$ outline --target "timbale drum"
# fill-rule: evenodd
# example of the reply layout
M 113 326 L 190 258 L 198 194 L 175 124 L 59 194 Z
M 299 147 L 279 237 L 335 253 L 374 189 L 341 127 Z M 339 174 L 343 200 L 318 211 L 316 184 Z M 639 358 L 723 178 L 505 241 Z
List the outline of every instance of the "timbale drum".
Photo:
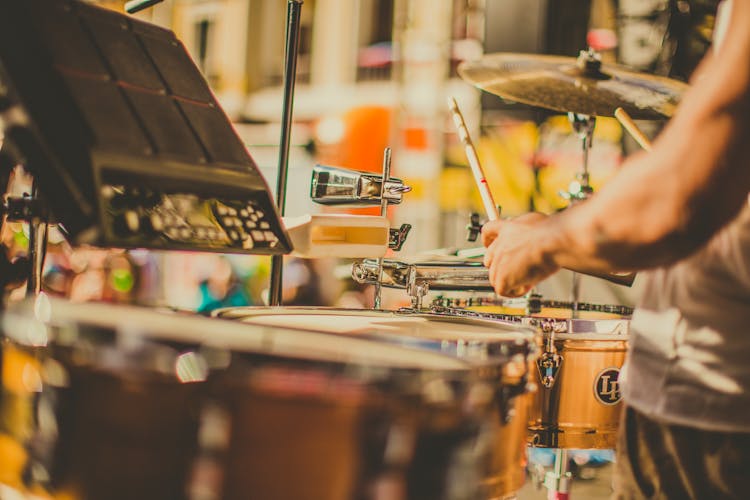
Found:
M 540 356 L 534 363 L 535 379 L 538 385 L 531 407 L 528 429 L 528 441 L 531 446 L 558 448 L 585 449 L 610 449 L 615 447 L 621 407 L 621 397 L 619 375 L 626 358 L 628 338 L 630 307 L 581 303 L 576 315 L 583 312 L 587 319 L 572 319 L 573 313 L 570 303 L 555 301 L 540 301 L 534 307 L 535 313 L 521 312 L 529 308 L 514 308 L 507 304 L 442 298 L 433 308 L 433 313 L 453 317 L 458 316 L 473 317 L 508 324 L 522 324 L 536 328 L 540 334 L 539 340 Z

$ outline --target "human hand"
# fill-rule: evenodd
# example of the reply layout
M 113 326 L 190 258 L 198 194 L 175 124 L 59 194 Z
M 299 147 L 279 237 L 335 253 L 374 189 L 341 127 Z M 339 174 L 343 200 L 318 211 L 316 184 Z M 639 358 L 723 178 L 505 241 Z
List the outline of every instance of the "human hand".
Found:
M 511 220 L 497 220 L 486 223 L 482 230 L 482 243 L 487 248 L 483 264 L 489 268 L 489 279 L 495 290 L 500 296 L 515 297 L 524 295 L 538 282 L 558 270 L 559 266 L 542 250 L 547 236 L 543 226 L 548 216 L 538 213 L 529 213 Z

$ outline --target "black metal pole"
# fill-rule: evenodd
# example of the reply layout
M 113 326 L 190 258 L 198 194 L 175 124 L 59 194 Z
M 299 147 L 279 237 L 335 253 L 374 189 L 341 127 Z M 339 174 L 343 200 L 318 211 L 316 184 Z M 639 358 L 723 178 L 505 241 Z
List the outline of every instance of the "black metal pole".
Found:
M 126 2 L 124 7 L 126 12 L 130 14 L 133 14 L 162 2 L 164 0 L 131 0 Z
M 299 48 L 300 28 L 300 14 L 303 0 L 288 0 L 285 62 L 284 91 L 278 172 L 276 199 L 281 217 L 285 214 L 286 192 L 288 169 L 288 162 L 291 133 L 294 91 L 296 78 L 296 68 Z M 272 258 L 269 299 L 270 305 L 276 306 L 281 304 L 282 296 L 282 283 L 283 255 L 274 255 Z

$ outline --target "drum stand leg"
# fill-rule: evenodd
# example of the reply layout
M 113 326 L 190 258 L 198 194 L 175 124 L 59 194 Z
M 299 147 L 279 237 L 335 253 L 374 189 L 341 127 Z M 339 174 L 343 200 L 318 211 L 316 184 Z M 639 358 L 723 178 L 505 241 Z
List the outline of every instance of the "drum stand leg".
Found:
M 572 113 L 568 113 L 568 118 L 572 126 L 574 131 L 582 141 L 583 154 L 582 169 L 578 176 L 577 180 L 571 183 L 567 193 L 564 193 L 564 197 L 569 200 L 571 204 L 584 201 L 590 197 L 593 192 L 590 182 L 589 165 L 589 154 L 592 144 L 593 135 L 597 118 L 594 116 Z M 572 295 L 571 300 L 573 308 L 572 311 L 572 319 L 578 319 L 578 303 L 580 299 L 580 275 L 577 273 L 573 273 Z
M 548 490 L 548 500 L 568 500 L 570 497 L 570 492 L 572 480 L 572 475 L 568 469 L 569 458 L 567 450 L 561 449 L 556 449 L 555 458 L 554 470 L 547 473 L 545 477 L 544 485 Z

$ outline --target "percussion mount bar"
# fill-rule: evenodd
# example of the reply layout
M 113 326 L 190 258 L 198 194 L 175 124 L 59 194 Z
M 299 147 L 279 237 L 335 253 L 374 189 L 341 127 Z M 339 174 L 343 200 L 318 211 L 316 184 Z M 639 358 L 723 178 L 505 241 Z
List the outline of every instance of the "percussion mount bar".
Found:
M 381 217 L 386 217 L 387 215 L 388 200 L 386 196 L 386 185 L 390 178 L 391 168 L 391 154 L 392 152 L 390 147 L 386 147 L 384 151 L 383 164 L 383 174 L 381 186 Z M 381 308 L 382 290 L 383 262 L 385 260 L 381 256 L 378 261 L 377 279 L 373 306 L 376 310 Z
M 590 197 L 593 192 L 590 184 L 589 163 L 589 153 L 592 146 L 594 130 L 596 123 L 596 116 L 585 115 L 574 113 L 568 113 L 568 117 L 575 133 L 582 140 L 583 155 L 582 171 L 578 174 L 578 186 L 572 187 L 567 194 L 567 197 L 571 202 L 582 201 Z
M 300 16 L 303 0 L 288 0 L 285 60 L 284 93 L 282 119 L 276 199 L 280 214 L 283 217 L 285 210 L 286 194 L 288 171 L 288 162 L 292 122 L 293 102 L 296 77 L 296 68 L 299 49 L 300 29 L 301 25 Z M 283 255 L 273 255 L 272 260 L 270 282 L 269 303 L 273 306 L 282 304 L 282 285 Z

